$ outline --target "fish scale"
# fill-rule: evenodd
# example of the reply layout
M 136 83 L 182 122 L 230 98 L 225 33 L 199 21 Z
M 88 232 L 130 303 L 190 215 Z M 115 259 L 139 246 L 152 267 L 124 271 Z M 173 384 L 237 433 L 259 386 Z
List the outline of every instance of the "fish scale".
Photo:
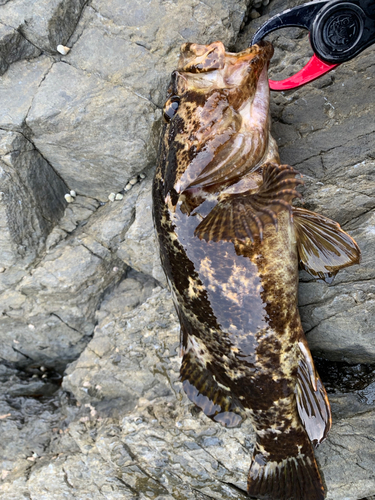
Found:
M 262 42 L 238 54 L 227 53 L 220 41 L 210 45 L 184 44 L 181 48 L 181 57 L 168 90 L 158 162 L 153 185 L 153 214 L 159 241 L 162 264 L 171 288 L 181 327 L 181 382 L 188 397 L 209 417 L 225 426 L 236 427 L 246 417 L 251 418 L 257 437 L 248 477 L 248 494 L 264 500 L 323 500 L 325 491 L 313 450 L 325 437 L 331 425 L 330 407 L 325 390 L 315 369 L 302 327 L 297 302 L 299 264 L 316 278 L 329 281 L 342 268 L 359 262 L 360 252 L 354 240 L 333 221 L 307 210 L 291 206 L 293 199 L 301 196 L 295 188 L 303 182 L 292 167 L 280 164 L 276 145 L 269 132 L 269 95 L 267 67 L 273 51 L 270 43 Z

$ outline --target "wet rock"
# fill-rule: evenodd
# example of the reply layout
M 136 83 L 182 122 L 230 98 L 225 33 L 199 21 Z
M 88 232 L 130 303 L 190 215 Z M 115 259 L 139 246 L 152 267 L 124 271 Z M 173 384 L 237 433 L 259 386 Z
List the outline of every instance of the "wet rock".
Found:
M 58 454 L 68 450 L 73 454 L 79 450 L 77 444 L 64 432 L 66 427 L 66 420 L 77 411 L 77 407 L 67 405 L 67 396 L 57 392 L 57 395 L 40 400 L 28 397 L 16 397 L 8 394 L 0 397 L 0 432 L 2 444 L 2 451 L 0 469 L 0 496 L 6 498 L 22 498 L 24 492 L 28 491 L 26 478 L 33 467 L 47 460 L 53 462 L 57 458 Z M 8 482 L 11 473 L 13 484 Z M 52 447 L 54 450 L 54 454 L 50 452 Z

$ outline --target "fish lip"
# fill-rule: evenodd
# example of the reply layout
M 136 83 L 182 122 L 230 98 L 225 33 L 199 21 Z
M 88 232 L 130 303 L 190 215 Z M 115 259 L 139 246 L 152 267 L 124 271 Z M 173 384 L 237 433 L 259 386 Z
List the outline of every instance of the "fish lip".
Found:
M 254 60 L 255 63 L 262 59 L 262 67 L 272 58 L 274 51 L 271 41 L 261 40 L 261 41 L 238 53 L 226 51 L 222 42 L 218 41 L 212 43 L 208 45 L 201 45 L 193 43 L 184 43 L 180 49 L 180 57 L 177 69 L 178 73 L 190 73 L 192 74 L 209 72 L 215 70 L 224 70 L 225 62 L 231 60 L 234 65 L 242 64 L 247 61 Z M 205 64 L 205 59 L 214 53 L 218 54 L 217 55 L 215 64 Z
M 241 61 L 250 60 L 260 57 L 266 62 L 270 61 L 274 53 L 274 49 L 272 43 L 266 40 L 262 40 L 256 44 L 250 46 L 243 51 L 243 56 L 241 57 Z M 241 52 L 237 53 L 233 52 L 226 52 L 225 55 L 230 57 L 234 57 L 238 58 L 238 57 Z

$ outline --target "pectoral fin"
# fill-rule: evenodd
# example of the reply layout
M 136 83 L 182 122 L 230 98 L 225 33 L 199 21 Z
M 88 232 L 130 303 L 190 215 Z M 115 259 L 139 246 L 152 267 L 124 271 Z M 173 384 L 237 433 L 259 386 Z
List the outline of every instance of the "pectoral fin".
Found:
M 301 267 L 313 276 L 328 282 L 331 282 L 339 270 L 354 264 L 358 264 L 360 260 L 360 250 L 354 239 L 341 229 L 339 224 L 323 216 L 301 208 L 293 208 L 293 218 L 296 231 L 297 240 L 297 244 Z
M 292 218 L 293 210 L 291 204 L 292 199 L 301 196 L 295 189 L 296 186 L 303 183 L 301 179 L 296 179 L 297 172 L 292 167 L 284 165 L 266 164 L 263 170 L 263 182 L 257 193 L 246 192 L 239 194 L 226 195 L 197 227 L 194 234 L 205 241 L 232 241 L 237 240 L 245 242 L 249 240 L 254 241 L 257 237 L 262 241 L 264 225 L 271 223 L 277 228 L 277 214 L 283 211 L 288 210 Z
M 184 355 L 180 371 L 181 378 L 184 390 L 190 400 L 197 406 L 209 417 L 227 427 L 234 427 L 240 424 L 245 417 L 245 413 L 241 404 L 234 398 L 229 389 L 219 385 L 217 381 L 207 369 L 191 349 Z
M 306 341 L 304 340 L 299 342 L 301 356 L 298 367 L 297 376 L 296 396 L 299 415 L 307 433 L 312 443 L 316 446 L 322 442 L 326 436 L 331 426 L 331 413 L 330 406 L 326 392 L 318 374 L 316 373 L 312 357 Z

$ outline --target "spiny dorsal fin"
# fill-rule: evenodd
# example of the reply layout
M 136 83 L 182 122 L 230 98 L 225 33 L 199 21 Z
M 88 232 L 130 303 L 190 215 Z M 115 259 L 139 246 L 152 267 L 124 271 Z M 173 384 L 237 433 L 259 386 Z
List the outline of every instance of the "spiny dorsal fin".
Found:
M 298 342 L 301 354 L 298 367 L 297 376 L 296 396 L 299 415 L 307 433 L 312 443 L 316 446 L 324 440 L 331 426 L 331 412 L 328 397 L 319 376 L 316 372 L 311 354 L 305 339 Z
M 360 262 L 360 250 L 354 239 L 341 229 L 339 224 L 328 218 L 305 209 L 293 207 L 293 218 L 296 231 L 297 244 L 301 267 L 315 277 L 324 281 L 331 282 L 339 270 Z
M 294 188 L 304 181 L 295 178 L 298 173 L 291 167 L 286 165 L 266 164 L 263 170 L 263 182 L 257 193 L 246 192 L 239 194 L 225 195 L 223 198 L 198 226 L 195 231 L 195 235 L 207 241 L 232 241 L 236 240 L 245 242 L 249 240 L 254 241 L 257 237 L 262 241 L 264 225 L 271 223 L 277 228 L 277 214 L 282 211 L 288 210 L 292 218 L 293 213 L 291 203 L 292 199 L 301 196 Z

